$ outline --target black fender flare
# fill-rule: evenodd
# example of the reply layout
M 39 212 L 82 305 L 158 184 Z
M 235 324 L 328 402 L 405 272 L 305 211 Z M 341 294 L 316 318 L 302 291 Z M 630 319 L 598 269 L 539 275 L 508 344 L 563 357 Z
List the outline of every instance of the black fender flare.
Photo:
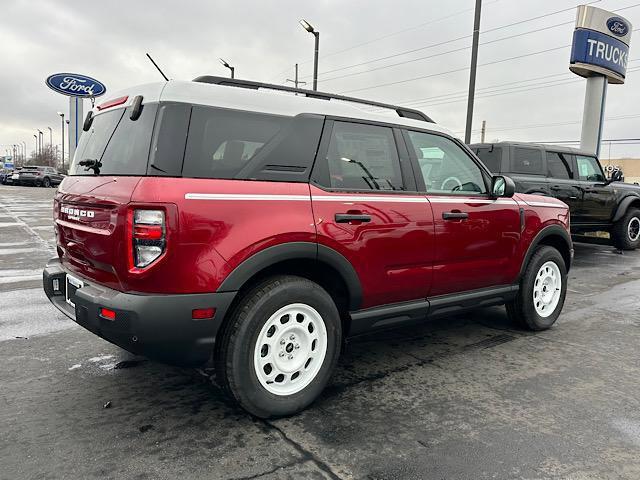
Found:
M 524 274 L 526 268 L 536 249 L 544 239 L 552 236 L 556 236 L 562 238 L 566 244 L 567 249 L 569 253 L 568 262 L 566 262 L 566 268 L 569 272 L 571 265 L 571 261 L 573 257 L 573 246 L 570 234 L 562 227 L 558 225 L 548 225 L 541 230 L 534 238 L 529 247 L 524 258 L 518 278 L 519 281 Z
M 310 242 L 289 242 L 266 248 L 254 254 L 234 268 L 232 272 L 227 276 L 217 290 L 219 292 L 237 291 L 252 277 L 257 273 L 267 268 L 283 261 L 300 259 L 313 260 L 327 264 L 339 273 L 344 281 L 348 290 L 350 300 L 349 305 L 349 310 L 356 310 L 360 308 L 362 301 L 362 287 L 358 276 L 353 266 L 342 254 L 327 246 Z
M 622 199 L 622 200 L 619 204 L 616 211 L 615 215 L 612 219 L 612 223 L 616 222 L 622 218 L 631 204 L 637 201 L 640 203 L 640 196 L 635 194 L 631 194 Z

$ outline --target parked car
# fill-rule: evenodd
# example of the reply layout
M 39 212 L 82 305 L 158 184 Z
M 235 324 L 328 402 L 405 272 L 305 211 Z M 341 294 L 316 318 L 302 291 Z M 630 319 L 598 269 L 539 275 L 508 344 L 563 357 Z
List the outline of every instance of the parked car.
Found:
M 8 184 L 7 179 L 11 179 L 10 178 L 13 173 L 13 169 L 11 168 L 2 168 L 4 169 L 0 169 L 0 184 Z
M 577 234 L 599 231 L 609 232 L 613 244 L 619 249 L 628 250 L 636 249 L 640 244 L 640 186 L 621 182 L 623 174 L 620 170 L 614 171 L 611 178 L 607 179 L 597 157 L 592 154 L 575 149 L 559 146 L 509 142 L 502 142 L 491 144 L 471 144 L 472 149 L 493 173 L 508 175 L 514 180 L 518 192 L 539 194 L 557 198 L 569 205 L 571 213 L 571 232 Z
M 48 188 L 52 186 L 56 186 L 61 183 L 64 176 L 59 173 L 55 168 L 47 166 L 23 166 L 19 173 L 17 181 L 14 178 L 14 184 L 28 186 L 40 186 Z
M 54 214 L 58 256 L 47 264 L 43 277 L 44 291 L 58 309 L 92 332 L 132 352 L 171 363 L 198 365 L 213 357 L 219 383 L 247 410 L 258 417 L 289 415 L 308 406 L 324 389 L 334 368 L 345 337 L 489 305 L 506 304 L 509 316 L 531 330 L 548 329 L 557 319 L 563 306 L 573 252 L 567 205 L 555 199 L 515 193 L 511 179 L 492 175 L 465 145 L 419 111 L 316 92 L 217 77 L 201 77 L 192 82 L 174 81 L 137 87 L 118 94 L 89 113 L 69 174 L 54 197 Z M 355 106 L 359 103 L 392 110 L 397 117 L 371 113 Z
M 18 167 L 14 169 L 7 173 L 4 180 L 5 184 L 10 185 L 16 185 L 19 178 L 19 174 L 22 167 Z

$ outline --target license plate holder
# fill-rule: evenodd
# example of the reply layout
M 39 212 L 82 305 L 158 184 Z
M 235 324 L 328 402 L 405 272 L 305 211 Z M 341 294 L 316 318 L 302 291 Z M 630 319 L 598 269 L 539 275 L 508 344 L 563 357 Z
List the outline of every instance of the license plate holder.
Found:
M 65 282 L 65 299 L 68 304 L 75 308 L 75 304 L 73 300 L 75 296 L 77 290 L 84 286 L 84 282 L 81 280 L 71 275 L 67 274 Z

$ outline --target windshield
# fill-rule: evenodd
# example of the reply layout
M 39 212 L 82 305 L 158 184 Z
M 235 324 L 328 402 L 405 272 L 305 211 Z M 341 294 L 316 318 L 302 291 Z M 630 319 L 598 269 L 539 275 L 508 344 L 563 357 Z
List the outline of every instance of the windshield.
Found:
M 95 116 L 89 130 L 82 133 L 69 173 L 71 175 L 132 175 L 137 176 L 146 174 L 151 138 L 157 108 L 157 104 L 146 104 L 143 109 L 141 116 L 135 121 L 130 119 L 130 108 L 112 110 Z

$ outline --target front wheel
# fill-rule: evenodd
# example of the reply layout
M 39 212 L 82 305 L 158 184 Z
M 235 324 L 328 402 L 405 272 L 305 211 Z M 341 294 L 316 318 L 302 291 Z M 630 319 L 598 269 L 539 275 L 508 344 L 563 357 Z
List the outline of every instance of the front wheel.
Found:
M 615 223 L 611 232 L 611 236 L 614 246 L 621 250 L 634 250 L 640 246 L 640 210 L 636 208 L 629 208 L 623 217 Z
M 43 179 L 42 186 L 46 188 L 50 188 L 51 186 L 51 180 L 47 177 L 46 177 Z
M 567 286 L 567 273 L 564 259 L 558 250 L 549 246 L 542 246 L 537 249 L 531 258 L 522 277 L 519 290 L 515 299 L 506 305 L 509 317 L 515 322 L 531 330 L 538 331 L 548 329 L 554 324 L 561 312 L 564 304 Z
M 228 319 L 216 350 L 216 375 L 224 389 L 246 410 L 257 417 L 265 418 L 291 415 L 305 408 L 316 399 L 328 382 L 338 358 L 341 344 L 341 325 L 339 313 L 330 295 L 316 283 L 300 277 L 288 276 L 277 276 L 260 283 L 245 294 Z

